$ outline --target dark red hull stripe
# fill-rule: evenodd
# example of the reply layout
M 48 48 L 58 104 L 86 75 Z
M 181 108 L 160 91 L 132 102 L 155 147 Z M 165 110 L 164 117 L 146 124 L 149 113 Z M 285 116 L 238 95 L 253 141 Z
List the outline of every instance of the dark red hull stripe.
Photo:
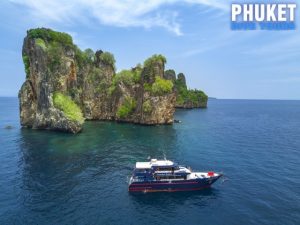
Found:
M 204 186 L 195 188 L 184 188 L 168 189 L 153 189 L 137 188 L 129 188 L 129 191 L 132 192 L 169 192 L 186 191 L 192 191 L 201 190 L 207 188 L 211 187 L 209 186 L 211 185 L 206 185 L 208 186 Z
M 171 183 L 167 182 L 169 183 L 144 183 L 132 184 L 129 186 L 144 186 L 159 185 L 167 185 L 182 184 L 180 185 L 185 184 L 199 184 L 199 182 L 179 182 L 181 183 L 177 182 Z

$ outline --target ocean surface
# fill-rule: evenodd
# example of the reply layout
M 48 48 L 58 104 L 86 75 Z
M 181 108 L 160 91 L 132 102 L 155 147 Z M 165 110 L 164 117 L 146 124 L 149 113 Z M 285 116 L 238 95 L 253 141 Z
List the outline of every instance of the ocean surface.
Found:
M 155 126 L 151 127 L 111 122 L 86 122 L 83 133 L 76 135 L 44 131 L 21 129 L 19 124 L 18 105 L 17 98 L 0 98 L 0 224 L 106 224 L 161 224 L 227 224 L 231 225 L 250 224 L 278 224 L 283 225 L 300 224 L 300 101 L 215 100 L 210 100 L 208 109 L 178 110 L 174 116 L 183 123 L 166 126 Z M 222 171 L 226 177 L 220 180 L 210 189 L 202 191 L 182 193 L 162 193 L 130 194 L 127 190 L 127 180 L 136 161 L 146 161 L 148 156 L 162 159 L 165 154 L 170 159 L 200 171 Z M 13 128 L 7 129 L 8 124 Z

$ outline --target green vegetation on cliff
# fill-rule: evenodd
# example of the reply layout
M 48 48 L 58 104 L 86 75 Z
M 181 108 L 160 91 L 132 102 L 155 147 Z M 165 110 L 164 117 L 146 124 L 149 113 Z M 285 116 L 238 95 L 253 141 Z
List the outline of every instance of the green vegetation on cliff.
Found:
M 28 78 L 30 74 L 30 64 L 29 57 L 26 55 L 24 55 L 22 56 L 25 69 L 26 77 Z
M 52 42 L 49 46 L 49 48 L 47 48 L 47 52 L 49 60 L 49 68 L 52 72 L 56 70 L 57 70 L 61 63 L 61 55 L 63 54 L 63 50 L 61 45 L 60 44 L 56 42 Z
M 39 38 L 38 38 L 36 39 L 35 40 L 36 44 L 41 47 L 44 51 L 47 50 L 47 47 L 43 39 Z
M 93 50 L 89 48 L 88 47 L 85 51 L 84 49 L 84 54 L 88 61 L 90 62 L 94 62 L 95 58 L 95 54 Z
M 177 93 L 177 105 L 182 105 L 188 102 L 191 102 L 194 106 L 201 105 L 206 105 L 206 103 L 208 99 L 208 97 L 203 91 L 199 90 L 188 90 L 186 85 L 184 75 L 182 74 L 175 82 L 175 86 Z
M 156 76 L 163 77 L 164 73 L 164 67 L 166 62 L 166 58 L 162 55 L 154 55 L 145 60 L 143 66 L 142 79 L 146 86 L 149 84 L 151 87 L 155 80 Z
M 114 81 L 117 83 L 123 82 L 124 84 L 129 85 L 133 85 L 139 82 L 141 77 L 141 72 L 137 70 L 122 70 L 121 72 L 117 73 L 115 77 L 114 76 Z
M 56 42 L 60 43 L 64 45 L 73 46 L 73 42 L 72 38 L 69 34 L 61 32 L 54 31 L 50 29 L 42 28 L 38 28 L 34 29 L 31 29 L 27 31 L 27 34 L 29 38 L 36 39 L 40 38 L 41 39 L 48 42 Z
M 177 98 L 177 104 L 181 105 L 185 103 L 186 102 L 191 102 L 195 105 L 201 104 L 202 103 L 207 102 L 208 98 L 206 94 L 202 91 L 198 90 L 186 90 L 179 92 Z
M 146 100 L 143 104 L 142 106 L 144 114 L 145 113 L 150 113 L 152 110 L 151 102 L 148 100 Z
M 189 97 L 194 104 L 197 104 L 197 102 L 207 102 L 208 98 L 208 97 L 203 91 L 199 90 L 189 90 Z
M 176 72 L 174 70 L 170 69 L 168 71 L 167 69 L 164 73 L 164 78 L 168 80 L 172 80 L 170 81 L 174 82 L 176 81 Z
M 156 54 L 154 55 L 146 60 L 145 59 L 144 66 L 145 67 L 151 66 L 154 63 L 159 62 L 165 64 L 167 61 L 165 57 L 166 56 L 164 56 L 160 54 L 156 55 L 158 54 Z
M 155 81 L 152 85 L 151 92 L 153 95 L 161 95 L 168 94 L 172 92 L 173 85 L 172 81 L 164 79 L 158 76 L 155 77 Z
M 87 78 L 90 83 L 92 82 L 95 83 L 99 83 L 101 79 L 102 70 L 99 68 L 95 68 L 97 67 L 93 68 L 90 70 L 88 75 Z
M 86 65 L 91 64 L 93 63 L 95 58 L 95 54 L 92 49 L 86 49 L 85 51 L 81 51 L 77 46 L 74 46 L 75 56 L 76 61 L 79 67 L 84 67 Z
M 113 54 L 109 52 L 104 52 L 100 55 L 100 59 L 104 64 L 112 66 L 115 69 L 113 70 L 117 69 L 115 67 L 115 59 Z
M 173 89 L 173 82 L 169 80 L 167 80 L 158 76 L 155 77 L 155 81 L 152 85 L 148 83 L 145 83 L 144 85 L 144 89 L 145 91 L 149 91 L 152 95 L 159 96 L 171 93 Z
M 125 118 L 129 115 L 135 110 L 136 106 L 136 99 L 135 101 L 132 97 L 128 97 L 128 95 L 125 99 L 124 103 L 118 108 L 116 115 L 120 118 Z
M 75 58 L 77 62 L 79 67 L 82 67 L 88 64 L 92 64 L 95 58 L 95 54 L 92 49 L 87 49 L 84 51 L 80 50 L 73 42 L 72 37 L 68 34 L 61 32 L 54 31 L 50 29 L 42 28 L 32 29 L 27 31 L 27 36 L 30 38 L 35 39 L 35 43 L 39 46 L 45 51 L 47 50 L 48 56 L 50 60 L 50 68 L 53 72 L 54 67 L 60 64 L 58 57 L 60 57 L 66 49 L 72 49 L 75 53 Z M 102 55 L 104 62 L 108 63 L 114 67 L 115 60 L 111 53 L 106 52 Z
M 62 111 L 68 119 L 82 123 L 84 122 L 84 118 L 81 110 L 77 104 L 73 101 L 72 101 L 70 97 L 63 94 L 59 92 L 55 92 L 53 95 L 53 101 L 54 107 Z
M 123 70 L 118 73 L 115 75 L 114 75 L 111 86 L 109 87 L 108 92 L 111 95 L 115 90 L 117 85 L 121 83 L 128 86 L 132 86 L 140 82 L 142 68 L 138 67 L 135 68 L 130 70 Z

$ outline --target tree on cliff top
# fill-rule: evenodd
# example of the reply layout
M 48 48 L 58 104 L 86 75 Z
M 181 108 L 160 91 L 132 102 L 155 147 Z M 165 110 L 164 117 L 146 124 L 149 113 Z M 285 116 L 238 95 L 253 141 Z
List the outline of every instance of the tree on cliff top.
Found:
M 154 63 L 158 62 L 166 64 L 165 63 L 167 62 L 166 57 L 160 54 L 156 54 L 152 56 L 144 61 L 144 67 L 146 67 L 150 66 Z
M 100 59 L 104 64 L 112 66 L 114 70 L 116 70 L 115 63 L 116 61 L 113 54 L 109 52 L 103 52 L 102 54 L 101 52 Z
M 35 29 L 31 29 L 27 31 L 27 34 L 29 38 L 37 39 L 39 38 L 48 42 L 52 42 L 53 41 L 66 45 L 73 46 L 73 41 L 72 37 L 68 34 L 67 33 L 54 31 L 50 29 L 44 28 L 37 28 Z

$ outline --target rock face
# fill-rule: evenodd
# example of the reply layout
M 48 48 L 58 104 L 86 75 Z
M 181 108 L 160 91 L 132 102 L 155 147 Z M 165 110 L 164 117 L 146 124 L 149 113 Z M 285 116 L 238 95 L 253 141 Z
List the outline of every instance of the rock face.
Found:
M 164 74 L 164 78 L 168 80 L 170 80 L 174 83 L 176 80 L 176 74 L 174 70 L 170 69 L 171 70 L 166 70 Z
M 181 85 L 179 86 L 186 88 L 187 90 L 186 80 L 185 75 L 183 73 L 179 73 L 177 76 L 177 83 Z
M 39 129 L 47 129 L 67 131 L 75 133 L 79 132 L 81 130 L 83 121 L 70 119 L 60 110 L 55 107 L 53 103 L 52 94 L 56 91 L 67 92 L 68 88 L 68 85 L 74 77 L 72 77 L 74 72 L 73 69 L 75 63 L 74 56 L 74 51 L 69 48 L 59 48 L 58 50 L 59 43 L 47 50 L 46 44 L 48 40 L 36 39 L 28 35 L 24 40 L 22 53 L 26 72 L 26 80 L 22 86 L 19 94 L 21 126 Z M 56 58 L 52 58 L 53 52 L 60 55 Z
M 188 90 L 186 83 L 186 79 L 184 74 L 180 72 L 177 76 L 177 80 L 176 78 L 176 74 L 174 70 L 169 70 L 165 72 L 165 79 L 171 80 L 174 83 L 176 96 L 176 108 L 183 108 L 187 109 L 198 108 L 206 108 L 207 106 L 208 97 L 207 96 L 203 91 L 199 90 Z
M 164 67 L 167 59 L 160 55 L 155 55 L 145 61 L 143 66 L 138 66 L 130 70 L 124 70 L 116 74 L 113 54 L 99 50 L 95 53 L 90 49 L 82 51 L 72 42 L 72 38 L 67 34 L 53 31 L 49 29 L 39 28 L 28 31 L 24 41 L 22 53 L 26 74 L 26 79 L 19 92 L 21 125 L 28 128 L 57 130 L 75 133 L 80 132 L 85 119 L 92 120 L 113 120 L 150 125 L 159 124 L 172 124 L 175 109 L 176 95 L 173 81 L 165 79 Z

